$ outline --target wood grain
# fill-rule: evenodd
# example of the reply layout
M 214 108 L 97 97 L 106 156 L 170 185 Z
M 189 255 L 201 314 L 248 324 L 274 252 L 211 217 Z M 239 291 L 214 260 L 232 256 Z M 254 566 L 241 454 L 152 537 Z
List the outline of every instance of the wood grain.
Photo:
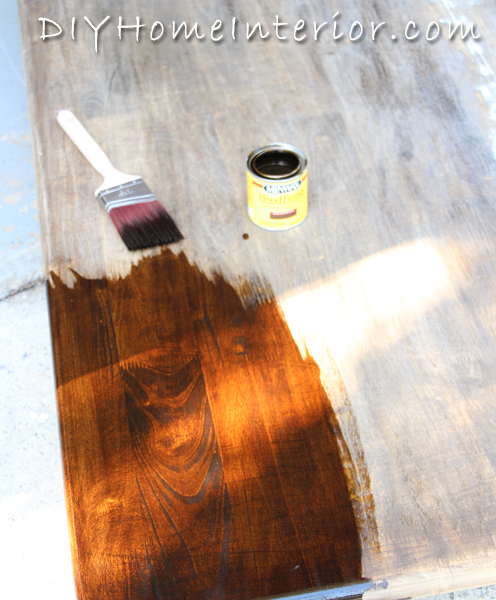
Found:
M 55 115 L 60 108 L 72 108 L 119 169 L 140 174 L 175 219 L 186 239 L 170 251 L 180 255 L 210 283 L 219 279 L 236 291 L 231 304 L 249 311 L 267 301 L 264 318 L 276 307 L 299 352 L 294 368 L 299 378 L 303 362 L 312 384 L 318 366 L 321 389 L 310 406 L 317 437 L 338 448 L 360 549 L 360 576 L 376 588 L 365 593 L 376 598 L 398 598 L 496 582 L 496 407 L 496 265 L 494 112 L 496 81 L 495 15 L 492 2 L 418 1 L 414 9 L 406 0 L 273 2 L 265 1 L 162 3 L 157 0 L 131 4 L 61 1 L 47 3 L 19 0 L 38 174 L 40 217 L 51 292 L 54 335 L 67 340 L 55 353 L 61 393 L 83 380 L 114 392 L 95 377 L 111 382 L 121 366 L 139 355 L 143 370 L 172 336 L 181 345 L 182 332 L 158 327 L 155 306 L 169 307 L 175 294 L 185 294 L 180 316 L 200 314 L 195 302 L 204 295 L 175 272 L 172 259 L 140 283 L 141 265 L 165 264 L 156 252 L 127 253 L 112 225 L 92 196 L 100 180 L 56 126 Z M 309 216 L 303 226 L 278 236 L 254 227 L 246 213 L 245 158 L 254 148 L 273 141 L 290 142 L 309 156 Z M 276 14 L 293 25 L 299 19 L 330 23 L 327 37 L 302 43 L 279 40 L 171 40 L 170 32 L 156 45 L 145 36 L 137 44 L 130 30 L 119 40 L 116 27 L 119 14 L 130 24 L 138 14 L 148 29 L 155 20 L 210 24 L 216 19 L 272 23 Z M 201 367 L 218 449 L 231 441 L 215 422 L 228 393 L 219 370 L 223 347 L 221 305 L 208 308 L 216 338 L 200 317 L 185 329 L 180 365 L 194 379 L 193 345 Z M 424 39 L 429 22 L 475 21 L 483 37 L 478 42 L 442 37 L 433 44 Z M 388 22 L 374 43 L 368 36 L 356 43 L 331 39 L 335 11 L 345 33 L 353 22 Z M 255 393 L 273 395 L 275 375 L 263 376 L 240 368 L 239 379 Z M 42 42 L 39 37 L 41 15 L 65 24 L 65 35 Z M 117 294 L 114 284 L 129 276 L 143 292 L 141 304 Z M 324 425 L 331 417 L 317 401 L 323 388 L 337 423 L 334 442 L 327 439 Z M 95 23 L 110 15 L 96 55 L 91 30 L 82 19 L 85 14 Z M 252 416 L 270 438 L 281 416 L 262 411 Z M 289 368 L 284 376 L 297 415 L 302 406 Z M 422 34 L 415 43 L 401 35 L 408 20 L 416 20 Z M 321 564 L 334 559 L 316 527 Z M 128 319 L 146 327 L 138 340 L 130 333 Z M 125 491 L 144 504 L 134 479 Z M 78 17 L 76 41 L 70 37 L 70 17 Z M 258 483 L 247 500 L 260 507 Z M 268 332 L 258 333 L 260 344 L 273 344 Z M 278 586 L 265 581 L 252 594 Z M 280 479 L 278 499 L 290 494 Z M 219 528 L 213 545 L 223 549 Z M 303 578 L 291 589 L 314 584 Z M 307 441 L 308 461 L 317 449 Z M 217 513 L 228 505 L 217 496 Z M 150 489 L 141 481 L 144 498 L 150 498 Z M 70 294 L 76 288 L 89 304 Z M 284 510 L 299 512 L 287 499 Z M 290 419 L 296 447 L 301 442 Z M 89 534 L 80 528 L 74 542 Z M 246 425 L 248 439 L 258 435 Z M 234 389 L 233 408 L 241 403 Z M 76 470 L 66 461 L 68 476 Z M 322 495 L 330 491 L 321 481 Z
M 128 277 L 114 281 L 77 279 L 72 290 L 56 278 L 55 287 L 49 287 L 62 436 L 80 598 L 182 598 L 186 597 L 255 598 L 361 580 L 361 547 L 349 488 L 338 442 L 344 443 L 331 404 L 322 386 L 317 365 L 309 358 L 303 359 L 276 305 L 268 298 L 245 309 L 236 291 L 220 277 L 211 282 L 181 255 L 177 257 L 169 251 L 143 261 Z M 66 353 L 77 338 L 80 353 Z

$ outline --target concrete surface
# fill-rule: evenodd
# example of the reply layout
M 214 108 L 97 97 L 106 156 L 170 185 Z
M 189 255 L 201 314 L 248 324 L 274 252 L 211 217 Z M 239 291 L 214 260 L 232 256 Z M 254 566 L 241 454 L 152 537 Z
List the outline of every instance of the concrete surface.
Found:
M 28 282 L 39 281 L 42 275 L 40 242 L 36 202 L 35 181 L 29 129 L 29 121 L 20 43 L 17 6 L 13 0 L 0 0 L 3 19 L 0 25 L 0 187 L 0 298 Z
M 16 2 L 10 0 L 0 0 L 3 18 L 0 24 L 0 219 L 0 517 L 0 598 L 7 600 L 39 599 L 70 600 L 75 599 L 63 489 L 63 481 L 46 296 L 37 218 L 35 182 Z M 496 586 L 437 596 L 437 600 L 496 600 Z
M 62 469 L 46 296 L 37 211 L 34 169 L 16 1 L 0 0 L 2 18 L 0 25 L 0 391 L 0 598 L 7 600 L 20 600 L 35 598 L 57 600 L 72 600 L 76 598 L 73 580 L 63 488 Z

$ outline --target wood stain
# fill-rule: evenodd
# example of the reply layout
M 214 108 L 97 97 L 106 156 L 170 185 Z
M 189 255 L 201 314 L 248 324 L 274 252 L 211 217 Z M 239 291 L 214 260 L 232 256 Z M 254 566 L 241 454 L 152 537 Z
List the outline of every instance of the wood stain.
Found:
M 273 143 L 253 151 L 247 158 L 247 185 L 248 213 L 251 220 L 258 226 L 271 231 L 277 231 L 290 229 L 302 223 L 307 216 L 308 196 L 308 161 L 302 151 L 292 145 L 280 143 Z
M 248 303 L 221 276 L 209 280 L 183 256 L 167 251 L 142 261 L 126 278 L 90 280 L 77 275 L 73 289 L 53 275 L 49 292 L 67 494 L 77 586 L 81 598 L 119 600 L 138 597 L 143 600 L 191 598 L 229 600 L 260 598 L 333 585 L 362 583 L 360 538 L 350 490 L 339 449 L 339 425 L 320 379 L 319 368 L 311 358 L 303 358 L 273 298 Z

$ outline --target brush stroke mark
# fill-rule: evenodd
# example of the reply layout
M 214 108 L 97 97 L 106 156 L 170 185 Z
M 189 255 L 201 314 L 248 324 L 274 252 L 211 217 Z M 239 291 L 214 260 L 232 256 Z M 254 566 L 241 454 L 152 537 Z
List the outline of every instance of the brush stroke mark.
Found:
M 53 272 L 49 292 L 63 450 L 74 547 L 82 597 L 118 600 L 137 597 L 147 600 L 184 598 L 245 600 L 346 585 L 347 595 L 361 593 L 368 585 L 362 577 L 360 530 L 376 528 L 372 514 L 365 524 L 354 506 L 353 470 L 342 462 L 348 460 L 332 402 L 321 385 L 319 368 L 311 357 L 302 357 L 277 306 L 260 283 L 240 285 L 243 297 L 219 275 L 210 281 L 182 255 L 176 256 L 168 250 L 142 261 L 126 278 L 115 280 L 87 280 L 76 274 L 73 288 L 67 287 Z

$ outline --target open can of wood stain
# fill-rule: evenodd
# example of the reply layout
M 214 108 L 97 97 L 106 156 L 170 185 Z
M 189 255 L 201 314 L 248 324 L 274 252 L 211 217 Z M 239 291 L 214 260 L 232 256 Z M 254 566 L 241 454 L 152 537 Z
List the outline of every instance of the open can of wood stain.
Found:
M 297 148 L 291 145 L 282 143 L 273 143 L 253 151 L 248 157 L 247 163 L 248 213 L 251 220 L 257 225 L 262 228 L 273 231 L 290 229 L 302 223 L 307 216 L 308 196 L 308 178 L 307 157 Z

